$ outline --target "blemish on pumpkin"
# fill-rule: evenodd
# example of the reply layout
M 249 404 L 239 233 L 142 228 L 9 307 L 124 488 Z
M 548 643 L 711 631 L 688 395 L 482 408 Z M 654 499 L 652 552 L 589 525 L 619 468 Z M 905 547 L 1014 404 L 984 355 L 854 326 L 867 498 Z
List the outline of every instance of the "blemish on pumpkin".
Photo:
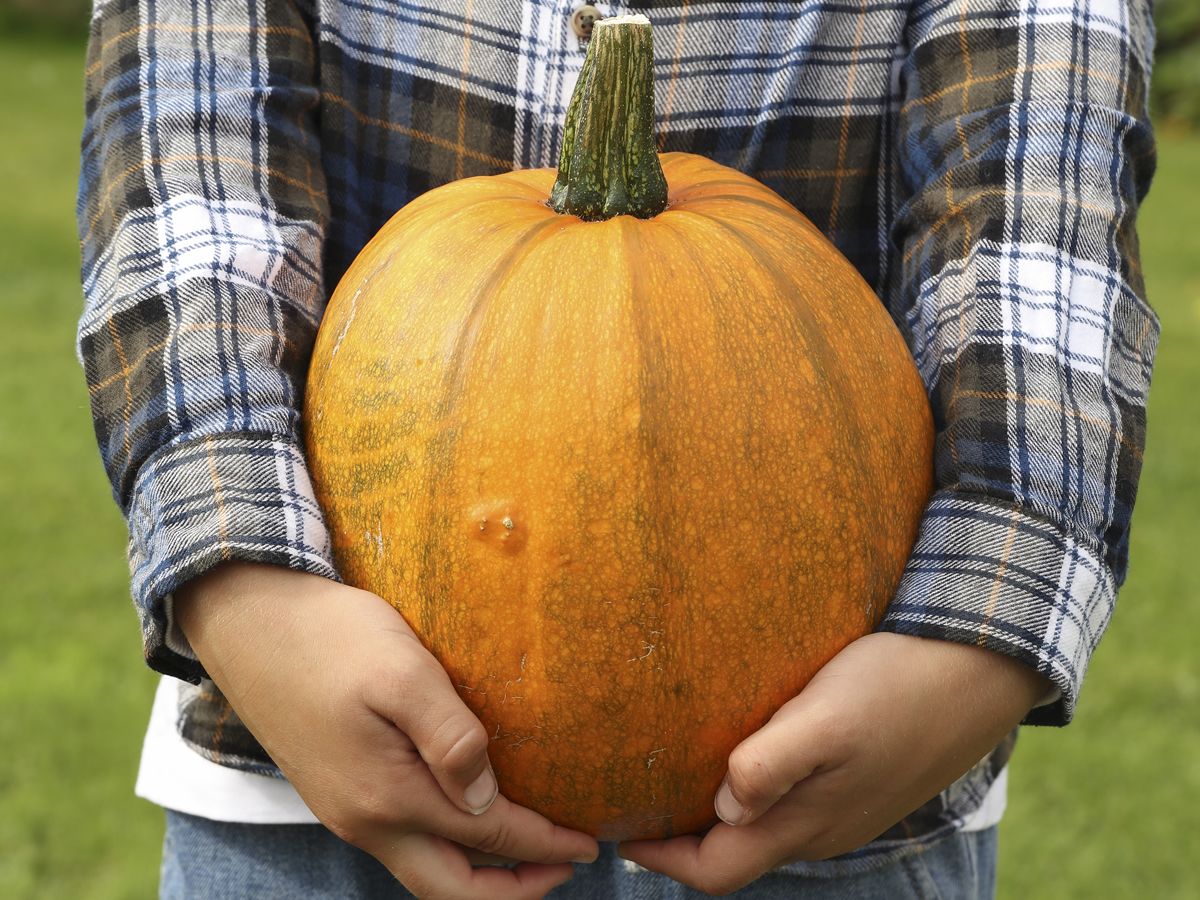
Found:
M 514 504 L 508 500 L 494 500 L 481 503 L 472 508 L 467 517 L 469 533 L 476 539 L 507 554 L 514 554 L 523 549 L 528 539 L 528 527 L 520 518 Z
M 658 816 L 646 817 L 638 821 L 641 824 L 647 824 L 667 820 L 673 818 L 676 814 L 674 812 Z
M 520 662 L 520 668 L 521 674 L 515 679 L 511 679 L 504 682 L 504 693 L 501 699 L 501 704 L 509 702 L 520 702 L 524 700 L 524 695 L 514 695 L 510 696 L 509 691 L 511 686 L 521 684 L 524 680 L 524 673 L 527 654 L 522 654 Z
M 627 427 L 632 430 L 639 428 L 642 416 L 641 407 L 640 403 L 635 401 L 627 405 L 624 411 L 624 418 Z
M 649 657 L 658 646 L 643 640 L 642 645 L 643 653 L 639 656 L 627 659 L 627 662 L 634 662 L 643 660 Z
M 336 338 L 330 354 L 327 369 L 331 367 L 334 359 L 337 355 L 348 332 L 357 314 L 357 307 L 359 299 L 371 278 L 367 278 L 354 294 L 351 299 L 351 305 L 347 318 L 344 323 L 342 328 Z
M 518 749 L 527 743 L 533 742 L 536 745 L 540 745 L 536 735 L 511 731 L 504 731 L 498 722 L 495 731 L 491 738 L 494 741 L 506 741 L 509 749 Z M 540 730 L 540 726 L 535 726 L 536 729 Z
M 613 524 L 611 519 L 604 518 L 602 519 L 596 519 L 589 522 L 586 527 L 587 532 L 593 536 L 600 537 L 608 535 L 613 532 Z

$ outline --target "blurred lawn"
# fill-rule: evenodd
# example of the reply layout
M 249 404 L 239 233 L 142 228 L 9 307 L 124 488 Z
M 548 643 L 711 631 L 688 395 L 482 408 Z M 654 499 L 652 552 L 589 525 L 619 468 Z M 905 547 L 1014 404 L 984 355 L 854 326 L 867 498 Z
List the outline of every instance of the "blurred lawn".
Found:
M 122 522 L 109 493 L 92 434 L 86 389 L 73 352 L 74 331 L 81 304 L 73 211 L 82 105 L 82 46 L 0 36 L 0 169 L 6 180 L 0 191 L 0 510 L 0 566 L 4 613 L 0 617 L 0 898 L 151 897 L 155 891 L 162 815 L 130 794 L 154 680 L 142 664 L 138 629 L 129 606 Z
M 0 107 L 5 125 L 0 150 L 0 304 L 0 565 L 4 600 L 0 626 L 0 898 L 144 898 L 155 894 L 162 815 L 130 793 L 155 678 L 141 664 L 137 626 L 128 602 L 122 523 L 112 503 L 93 442 L 83 379 L 71 349 L 80 300 L 73 208 L 81 104 L 81 47 L 0 35 Z M 1200 543 L 1200 223 L 1200 138 L 1162 135 L 1160 172 L 1144 215 L 1141 230 L 1149 292 L 1165 326 L 1151 403 L 1149 445 L 1134 532 L 1131 573 L 1115 621 L 1092 665 L 1077 722 L 1067 730 L 1025 730 L 1014 765 L 1010 807 L 1002 833 L 1001 898 L 1196 898 L 1200 892 L 1194 861 L 1200 853 L 1200 666 L 1194 640 L 1200 632 L 1200 566 L 1186 558 Z

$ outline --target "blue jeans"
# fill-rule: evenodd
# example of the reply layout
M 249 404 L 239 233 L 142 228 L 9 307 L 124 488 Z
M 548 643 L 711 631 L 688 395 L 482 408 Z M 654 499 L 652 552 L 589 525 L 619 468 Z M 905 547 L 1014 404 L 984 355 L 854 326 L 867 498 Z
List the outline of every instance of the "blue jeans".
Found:
M 317 825 L 253 825 L 217 822 L 168 810 L 160 893 L 164 900 L 269 900 L 276 898 L 308 898 L 312 900 L 357 900 L 411 897 L 376 860 Z M 864 866 L 809 866 L 806 875 L 785 868 L 771 872 L 732 896 L 754 900 L 780 900 L 794 898 L 825 900 L 980 900 L 994 895 L 997 838 L 995 827 L 984 831 L 954 834 L 925 848 Z M 556 900 L 680 900 L 706 896 L 659 875 L 630 867 L 614 853 L 615 845 L 604 843 L 598 863 L 576 867 L 576 877 L 548 895 Z

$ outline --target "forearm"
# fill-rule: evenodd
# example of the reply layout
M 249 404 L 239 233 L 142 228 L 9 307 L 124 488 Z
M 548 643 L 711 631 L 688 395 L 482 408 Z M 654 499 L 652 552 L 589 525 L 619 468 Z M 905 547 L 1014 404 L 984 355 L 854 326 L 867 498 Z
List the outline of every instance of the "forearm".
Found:
M 905 196 L 897 214 L 891 312 L 902 324 L 929 390 L 938 428 L 935 462 L 936 491 L 900 589 L 882 626 L 888 630 L 985 646 L 1015 657 L 1049 677 L 1062 695 L 1056 704 L 1033 713 L 1030 720 L 1062 723 L 1070 719 L 1088 660 L 1108 622 L 1127 563 L 1129 527 L 1144 443 L 1146 395 L 1159 327 L 1140 279 L 1134 218 L 1153 169 L 1154 146 L 1145 108 L 1150 48 L 1149 12 L 1141 2 L 1118 8 L 1115 20 L 1077 10 L 1035 8 L 1017 0 L 974 0 L 962 9 L 916 7 L 899 126 Z
M 311 491 L 300 446 L 298 405 L 305 364 L 324 301 L 320 259 L 326 213 L 314 120 L 316 101 L 313 43 L 306 24 L 291 4 L 268 4 L 262 17 L 248 6 L 170 3 L 104 4 L 93 19 L 87 69 L 87 105 L 78 214 L 86 305 L 79 329 L 79 350 L 88 381 L 97 436 L 115 496 L 128 518 L 134 596 L 142 618 L 147 658 L 158 669 L 193 679 L 200 674 L 184 639 L 170 628 L 170 594 L 182 583 L 226 559 L 251 559 L 332 576 L 327 532 Z

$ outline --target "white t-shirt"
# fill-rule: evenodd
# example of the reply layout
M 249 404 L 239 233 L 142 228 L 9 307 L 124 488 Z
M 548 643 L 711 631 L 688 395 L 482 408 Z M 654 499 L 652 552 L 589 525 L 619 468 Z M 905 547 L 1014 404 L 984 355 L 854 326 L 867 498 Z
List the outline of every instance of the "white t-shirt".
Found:
M 164 676 L 158 686 L 145 739 L 135 791 L 138 796 L 166 808 L 214 820 L 258 824 L 310 824 L 318 821 L 291 785 L 284 779 L 235 770 L 210 762 L 187 746 L 176 729 L 180 681 Z M 983 830 L 999 822 L 1006 806 L 1008 770 L 1006 766 L 994 781 L 979 808 L 964 821 L 963 831 Z
M 166 808 L 213 820 L 257 824 L 310 824 L 318 821 L 288 781 L 283 779 L 240 771 L 216 764 L 199 755 L 184 742 L 176 726 L 179 708 L 179 688 L 184 683 L 172 677 L 162 677 L 158 685 L 145 738 L 135 789 L 136 795 Z

